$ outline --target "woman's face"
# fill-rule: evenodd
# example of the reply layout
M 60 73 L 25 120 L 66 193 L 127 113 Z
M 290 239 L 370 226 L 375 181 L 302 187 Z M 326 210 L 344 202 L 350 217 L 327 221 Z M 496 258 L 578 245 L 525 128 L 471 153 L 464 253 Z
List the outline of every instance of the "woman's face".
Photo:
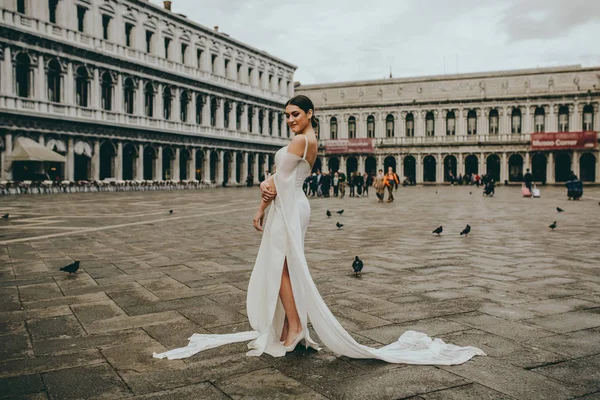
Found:
M 286 122 L 290 128 L 292 132 L 297 133 L 303 132 L 305 129 L 311 125 L 310 119 L 312 116 L 312 109 L 307 113 L 297 106 L 291 104 L 285 107 Z

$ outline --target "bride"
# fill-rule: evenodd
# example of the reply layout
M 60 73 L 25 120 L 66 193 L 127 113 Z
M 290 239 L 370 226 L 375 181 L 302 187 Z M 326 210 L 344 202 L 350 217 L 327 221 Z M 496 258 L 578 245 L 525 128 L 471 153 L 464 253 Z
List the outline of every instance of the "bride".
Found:
M 392 363 L 451 365 L 465 362 L 476 355 L 486 355 L 483 351 L 475 347 L 461 347 L 449 344 L 416 331 L 407 331 L 395 342 L 380 348 L 373 348 L 357 343 L 335 318 L 320 295 L 310 274 L 304 254 L 304 240 L 310 217 L 310 205 L 302 188 L 303 181 L 310 172 L 317 156 L 318 142 L 314 130 L 316 124 L 313 102 L 307 96 L 299 95 L 289 100 L 285 106 L 286 121 L 295 136 L 288 145 L 278 150 L 275 156 L 276 173 L 261 184 L 262 196 L 259 208 L 253 220 L 256 229 L 264 232 L 254 268 L 250 278 L 247 295 L 247 311 L 250 324 L 254 330 L 229 334 L 192 334 L 188 346 L 159 354 L 153 353 L 156 358 L 178 359 L 188 357 L 204 350 L 235 342 L 249 341 L 247 356 L 259 356 L 264 353 L 277 357 L 284 356 L 302 342 L 306 348 L 321 349 L 311 337 L 308 327 L 309 320 L 322 343 L 336 354 L 354 358 L 373 358 Z M 270 205 L 270 212 L 265 224 L 265 209 Z

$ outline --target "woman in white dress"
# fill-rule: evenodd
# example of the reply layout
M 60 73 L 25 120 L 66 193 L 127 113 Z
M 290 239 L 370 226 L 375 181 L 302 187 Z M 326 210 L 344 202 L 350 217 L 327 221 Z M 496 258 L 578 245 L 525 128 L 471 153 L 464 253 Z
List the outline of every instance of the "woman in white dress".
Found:
M 201 351 L 230 343 L 249 340 L 247 356 L 259 356 L 266 353 L 274 357 L 280 357 L 293 350 L 299 342 L 320 351 L 319 345 L 310 336 L 308 325 L 309 320 L 322 343 L 336 354 L 354 358 L 374 358 L 394 363 L 451 365 L 462 363 L 477 355 L 486 355 L 479 349 L 471 346 L 461 347 L 445 343 L 439 339 L 432 339 L 423 333 L 408 330 L 395 342 L 377 349 L 358 344 L 335 318 L 320 295 L 310 274 L 304 254 L 304 239 L 310 218 L 310 205 L 302 188 L 303 181 L 310 172 L 317 156 L 318 142 L 314 130 L 315 123 L 313 102 L 307 97 L 300 95 L 289 100 L 285 107 L 286 122 L 295 136 L 288 145 L 278 150 L 275 156 L 276 172 L 261 185 L 262 200 L 253 222 L 256 229 L 264 232 L 254 268 L 251 275 L 247 295 L 247 312 L 252 331 L 229 334 L 192 334 L 188 346 L 154 355 L 158 358 L 178 359 L 188 357 Z M 264 211 L 271 205 L 267 220 L 264 224 Z

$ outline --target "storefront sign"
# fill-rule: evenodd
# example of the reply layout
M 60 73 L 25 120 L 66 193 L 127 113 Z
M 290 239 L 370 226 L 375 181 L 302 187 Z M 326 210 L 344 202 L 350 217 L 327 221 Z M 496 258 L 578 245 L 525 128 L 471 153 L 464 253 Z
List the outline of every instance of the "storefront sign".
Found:
M 584 132 L 567 132 L 535 133 L 531 133 L 531 150 L 552 150 L 575 149 L 589 149 L 596 148 L 598 143 L 597 132 L 593 131 L 588 131 Z
M 328 154 L 357 153 L 374 153 L 374 139 L 370 138 L 362 138 L 360 139 L 350 139 L 328 140 L 324 140 L 325 152 Z

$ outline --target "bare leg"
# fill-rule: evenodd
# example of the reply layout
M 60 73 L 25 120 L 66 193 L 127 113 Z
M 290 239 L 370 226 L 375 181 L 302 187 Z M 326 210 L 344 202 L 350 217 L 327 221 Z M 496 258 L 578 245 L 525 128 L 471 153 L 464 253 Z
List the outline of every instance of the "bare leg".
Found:
M 284 319 L 284 323 L 281 335 L 279 341 L 284 341 L 286 338 L 288 333 L 289 325 L 287 319 L 287 314 Z
M 281 282 L 280 291 L 280 296 L 286 315 L 286 320 L 288 324 L 288 329 L 284 344 L 286 346 L 290 345 L 302 330 L 301 324 L 295 304 L 287 263 L 287 259 L 286 258 L 284 265 Z

